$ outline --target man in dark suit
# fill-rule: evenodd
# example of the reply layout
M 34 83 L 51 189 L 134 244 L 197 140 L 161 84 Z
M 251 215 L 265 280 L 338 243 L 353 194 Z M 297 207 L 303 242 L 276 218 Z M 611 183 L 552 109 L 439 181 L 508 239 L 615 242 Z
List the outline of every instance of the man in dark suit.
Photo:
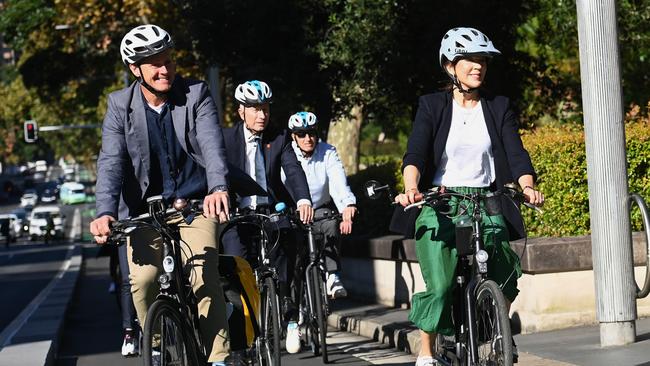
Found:
M 313 220 L 313 210 L 306 176 L 291 146 L 291 139 L 285 128 L 276 128 L 269 125 L 270 117 L 270 103 L 272 95 L 271 89 L 265 82 L 254 80 L 238 85 L 234 94 L 239 104 L 238 111 L 241 121 L 231 128 L 223 130 L 228 164 L 246 173 L 268 192 L 267 196 L 237 196 L 235 206 L 244 211 L 252 210 L 265 212 L 279 202 L 283 202 L 289 207 L 296 207 L 302 221 L 307 223 Z M 296 256 L 294 234 L 286 222 L 279 234 L 283 253 L 279 253 L 274 264 L 279 273 L 280 289 L 286 318 L 291 321 L 297 316 L 294 305 L 288 295 Z M 257 259 L 254 238 L 249 227 L 239 227 L 235 226 L 224 233 L 222 237 L 223 250 L 225 254 L 241 256 L 255 264 Z M 287 336 L 287 349 L 291 351 L 296 342 L 299 350 L 299 340 L 293 336 L 298 334 L 290 329 Z M 281 178 L 281 167 L 287 178 L 285 187 Z M 235 335 L 232 334 L 232 347 L 236 350 Z

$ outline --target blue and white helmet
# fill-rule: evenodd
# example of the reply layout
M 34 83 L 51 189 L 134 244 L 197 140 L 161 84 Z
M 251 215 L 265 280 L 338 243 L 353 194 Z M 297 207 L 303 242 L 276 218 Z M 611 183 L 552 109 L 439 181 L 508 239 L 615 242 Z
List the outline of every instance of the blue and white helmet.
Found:
M 245 106 L 257 105 L 271 102 L 272 96 L 271 89 L 266 82 L 255 80 L 250 80 L 238 85 L 235 91 L 235 99 L 241 104 Z
M 293 132 L 299 131 L 312 130 L 316 130 L 318 121 L 316 115 L 311 112 L 302 111 L 294 114 L 289 118 L 288 125 L 289 130 Z
M 474 28 L 464 27 L 450 29 L 444 36 L 441 42 L 441 46 L 439 52 L 439 57 L 440 65 L 444 68 L 445 61 L 453 62 L 460 57 L 471 56 L 483 56 L 490 57 L 502 54 L 494 46 L 487 36 Z
M 168 32 L 158 26 L 152 24 L 148 24 L 135 27 L 126 34 L 123 38 L 120 45 L 120 52 L 124 65 L 137 64 L 145 58 L 158 54 L 168 49 L 172 48 L 174 44 L 172 39 Z

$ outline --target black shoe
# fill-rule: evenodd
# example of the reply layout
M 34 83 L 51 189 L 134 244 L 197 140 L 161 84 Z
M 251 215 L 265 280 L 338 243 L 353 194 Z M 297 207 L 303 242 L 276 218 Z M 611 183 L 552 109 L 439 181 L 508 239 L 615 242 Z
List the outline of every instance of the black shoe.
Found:
M 284 297 L 282 301 L 282 307 L 283 317 L 285 322 L 293 321 L 297 321 L 298 319 L 298 313 L 299 315 L 298 309 L 293 300 L 291 297 Z
M 250 359 L 246 350 L 242 350 L 240 351 L 233 351 L 225 358 L 224 362 L 226 366 L 248 366 L 250 363 Z
M 518 356 L 518 351 L 514 338 L 512 340 L 513 359 L 513 363 L 518 363 L 518 359 L 519 355 Z

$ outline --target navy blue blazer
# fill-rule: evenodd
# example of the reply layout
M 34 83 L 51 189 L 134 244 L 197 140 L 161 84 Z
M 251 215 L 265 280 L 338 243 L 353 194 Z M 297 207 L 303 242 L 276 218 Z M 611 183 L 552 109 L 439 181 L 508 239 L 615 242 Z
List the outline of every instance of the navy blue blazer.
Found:
M 311 200 L 306 176 L 292 149 L 290 135 L 284 130 L 278 130 L 267 127 L 262 136 L 262 151 L 264 156 L 267 185 L 267 189 L 272 203 L 283 202 L 290 207 L 295 207 L 297 201 L 301 199 Z M 246 162 L 246 147 L 242 120 L 234 126 L 223 130 L 227 159 L 229 164 L 245 172 Z M 282 167 L 287 177 L 287 187 L 282 183 L 281 176 Z
M 451 124 L 453 96 L 449 91 L 420 96 L 419 105 L 408 142 L 407 149 L 403 159 L 403 168 L 409 165 L 417 167 L 420 172 L 419 190 L 424 191 L 432 187 L 433 177 L 443 155 Z M 529 154 L 524 148 L 518 130 L 518 122 L 514 113 L 510 108 L 509 98 L 501 96 L 482 95 L 481 101 L 488 131 L 492 144 L 492 152 L 494 157 L 496 178 L 493 189 L 495 190 L 510 182 L 516 182 L 519 177 L 528 174 L 536 176 Z M 503 198 L 502 207 L 512 241 L 525 236 L 523 221 L 518 210 Z M 412 214 L 405 214 L 398 206 L 391 222 L 391 230 L 401 233 L 409 237 L 413 236 L 415 216 L 420 212 L 415 209 Z

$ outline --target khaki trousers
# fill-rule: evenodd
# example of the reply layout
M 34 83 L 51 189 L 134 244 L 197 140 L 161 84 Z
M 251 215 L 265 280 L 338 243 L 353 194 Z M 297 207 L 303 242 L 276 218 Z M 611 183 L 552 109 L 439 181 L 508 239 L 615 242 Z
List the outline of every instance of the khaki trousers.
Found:
M 183 223 L 179 224 L 181 240 L 186 244 L 180 243 L 183 250 L 182 257 L 185 266 L 190 259 L 191 272 L 190 281 L 198 301 L 198 309 L 200 329 L 205 344 L 209 362 L 223 361 L 229 353 L 228 326 L 223 292 L 219 278 L 218 263 L 218 224 L 216 219 L 209 219 L 203 216 L 197 216 L 190 225 Z M 162 273 L 162 238 L 152 229 L 140 229 L 131 233 L 127 245 L 127 251 L 133 300 L 140 324 L 144 326 L 148 307 L 152 304 L 159 292 L 158 276 Z

